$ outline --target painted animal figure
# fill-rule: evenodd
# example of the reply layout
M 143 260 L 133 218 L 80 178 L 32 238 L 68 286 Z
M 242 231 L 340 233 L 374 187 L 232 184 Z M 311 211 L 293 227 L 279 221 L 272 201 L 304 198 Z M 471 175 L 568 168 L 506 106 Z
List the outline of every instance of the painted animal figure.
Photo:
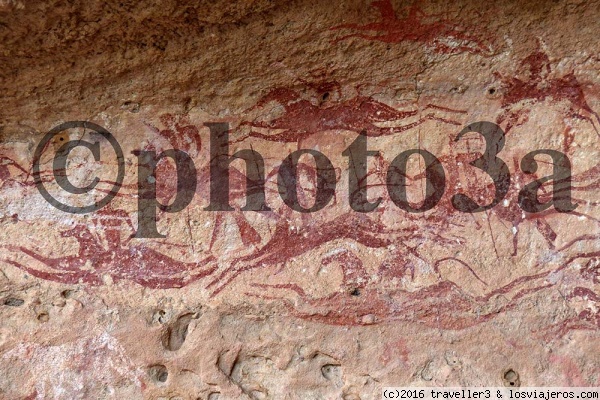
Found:
M 419 7 L 416 2 L 409 6 L 407 17 L 398 17 L 390 0 L 379 0 L 371 3 L 372 7 L 376 8 L 381 17 L 379 21 L 361 25 L 356 23 L 344 24 L 333 27 L 332 30 L 347 30 L 355 32 L 339 37 L 334 42 L 338 42 L 355 37 L 363 39 L 388 43 L 399 43 L 407 41 L 419 43 L 438 53 L 449 54 L 469 53 L 491 55 L 494 50 L 491 41 L 483 39 L 471 33 L 480 29 L 462 27 L 455 23 L 438 15 L 427 15 Z

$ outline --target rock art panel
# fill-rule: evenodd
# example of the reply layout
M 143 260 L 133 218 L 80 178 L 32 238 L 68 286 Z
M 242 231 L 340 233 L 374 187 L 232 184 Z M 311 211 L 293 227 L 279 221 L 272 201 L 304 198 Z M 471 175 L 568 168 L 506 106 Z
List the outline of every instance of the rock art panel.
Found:
M 600 242 L 600 139 L 597 2 L 504 2 L 489 4 L 468 0 L 447 4 L 425 1 L 384 1 L 325 3 L 248 1 L 210 5 L 171 2 L 143 7 L 121 2 L 74 4 L 0 2 L 0 152 L 0 399 L 130 398 L 135 399 L 377 399 L 382 386 L 600 386 Z M 91 213 L 68 213 L 49 204 L 40 193 L 41 185 L 58 201 L 77 207 L 99 203 L 104 196 L 115 194 L 110 203 Z M 123 150 L 121 165 L 112 146 L 92 125 L 108 130 Z M 89 121 L 63 129 L 40 148 L 43 136 L 66 121 Z M 61 175 L 78 191 L 70 194 Z M 180 207 L 186 189 L 193 192 Z

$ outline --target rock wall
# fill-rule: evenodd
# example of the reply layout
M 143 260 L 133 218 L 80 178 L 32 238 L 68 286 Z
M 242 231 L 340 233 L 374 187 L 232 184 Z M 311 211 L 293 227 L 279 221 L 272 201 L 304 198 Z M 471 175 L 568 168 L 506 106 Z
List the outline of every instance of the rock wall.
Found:
M 479 2 L 319 1 L 161 2 L 99 1 L 77 2 L 0 0 L 0 399 L 379 399 L 382 386 L 600 386 L 600 179 L 599 2 L 570 0 Z M 250 172 L 257 160 L 232 159 L 229 170 L 231 211 L 211 209 L 211 164 L 226 144 L 227 155 L 260 154 L 264 165 L 264 208 L 248 212 L 245 192 L 262 187 Z M 499 161 L 473 165 L 486 149 L 486 134 L 503 134 L 505 143 L 487 141 L 511 175 L 507 185 L 496 185 L 488 170 Z M 526 212 L 518 194 L 539 179 L 538 200 L 552 203 L 537 212 Z M 570 165 L 570 182 L 555 174 L 565 162 L 546 154 L 535 155 L 535 166 L 522 161 L 536 149 L 561 152 Z M 474 213 L 456 210 L 457 193 L 494 206 Z M 55 207 L 59 202 L 74 207 L 93 206 L 112 193 L 112 201 L 91 213 L 70 213 Z M 187 153 L 195 168 L 184 171 L 172 158 L 157 155 L 174 148 Z M 70 152 L 63 170 L 52 161 L 76 140 L 99 144 L 96 150 L 79 146 Z M 323 199 L 321 209 L 302 213 L 285 204 L 281 181 L 289 194 L 295 187 L 298 207 L 307 209 Z M 70 193 L 58 184 L 57 171 L 79 188 L 97 182 L 88 193 Z M 122 184 L 115 187 L 120 164 L 103 131 L 110 132 L 122 150 Z M 282 161 L 297 153 L 294 180 L 281 179 Z M 408 157 L 405 170 L 395 157 L 410 148 L 429 152 L 440 164 L 416 153 Z M 140 224 L 148 221 L 148 210 L 156 212 L 156 235 L 140 235 Z M 361 137 L 366 141 L 364 174 L 352 152 Z M 171 206 L 189 188 L 196 193 L 180 210 Z M 440 197 L 429 199 L 428 185 L 441 183 L 439 168 L 444 178 Z M 216 123 L 229 124 L 228 137 L 212 135 Z M 158 205 L 148 208 L 148 191 L 155 186 Z M 317 164 L 314 154 L 323 154 L 332 164 Z M 55 199 L 54 206 L 41 195 L 41 186 Z

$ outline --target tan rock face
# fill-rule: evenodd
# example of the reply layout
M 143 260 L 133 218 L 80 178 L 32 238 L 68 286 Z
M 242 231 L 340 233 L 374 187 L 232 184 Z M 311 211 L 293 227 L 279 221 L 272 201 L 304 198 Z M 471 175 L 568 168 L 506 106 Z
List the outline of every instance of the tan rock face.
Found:
M 0 1 L 0 398 L 237 399 L 377 399 L 383 386 L 600 385 L 600 214 L 598 210 L 600 129 L 598 2 L 503 2 L 486 4 L 474 1 L 397 3 L 383 2 L 283 2 L 261 1 L 200 3 L 160 2 L 143 4 L 92 1 L 81 3 Z M 259 154 L 264 164 L 264 211 L 247 211 L 247 189 L 260 187 L 250 172 L 254 163 L 235 158 L 229 163 L 231 211 L 211 211 L 211 123 L 229 124 L 228 155 Z M 480 120 L 500 125 L 506 137 L 497 154 L 510 173 L 509 185 L 495 187 L 491 175 L 471 164 L 485 152 L 486 140 L 475 128 Z M 561 189 L 556 175 L 536 191 L 541 202 L 556 201 L 541 212 L 526 212 L 518 195 L 536 180 L 556 174 L 558 161 L 547 154 L 535 155 L 536 168 L 526 165 L 528 152 L 554 149 L 570 161 L 570 183 Z M 120 167 L 112 146 L 95 126 L 109 131 L 121 148 L 123 181 L 111 202 L 92 213 L 69 213 L 52 206 L 38 190 L 73 208 L 93 205 L 112 192 Z M 148 196 L 140 188 L 156 186 L 156 237 L 139 234 Z M 195 171 L 182 169 L 171 157 L 157 158 L 154 174 L 139 152 L 167 153 L 174 148 L 188 155 Z M 497 205 L 481 212 L 457 211 L 455 194 L 467 195 L 480 205 L 490 204 L 504 188 Z M 360 177 L 350 150 L 362 131 L 367 140 L 365 174 Z M 437 175 L 426 168 L 432 161 L 413 153 L 400 172 L 397 156 L 410 149 L 424 150 L 439 160 Z M 280 191 L 296 189 L 298 206 L 308 209 L 322 199 L 320 210 L 299 213 L 286 204 Z M 283 161 L 304 148 L 313 152 L 298 156 L 293 180 L 281 178 Z M 64 173 L 76 188 L 97 184 L 89 193 L 72 194 L 60 186 L 54 173 Z M 72 149 L 63 170 L 52 162 L 78 139 L 91 145 Z M 68 121 L 93 122 L 59 129 L 40 147 L 47 132 Z M 444 184 L 435 200 L 428 199 L 428 184 L 440 185 L 440 168 Z M 186 188 L 195 193 L 179 210 L 173 210 Z M 566 213 L 555 205 L 570 196 L 575 209 Z M 352 204 L 377 205 L 368 213 L 354 210 Z M 367 197 L 357 195 L 353 181 L 365 186 Z M 332 165 L 320 166 L 313 155 L 322 154 Z M 424 204 L 432 205 L 426 212 L 407 212 Z M 326 177 L 335 182 L 335 190 L 327 192 Z

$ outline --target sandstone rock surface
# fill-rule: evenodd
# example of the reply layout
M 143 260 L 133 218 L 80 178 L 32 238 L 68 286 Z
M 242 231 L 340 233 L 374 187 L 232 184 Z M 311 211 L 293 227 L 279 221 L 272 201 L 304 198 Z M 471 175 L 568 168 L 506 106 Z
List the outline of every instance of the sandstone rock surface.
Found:
M 600 3 L 596 1 L 361 1 L 325 2 L 262 0 L 199 2 L 86 1 L 82 2 L 0 0 L 0 375 L 0 399 L 379 399 L 382 386 L 600 386 L 600 115 Z M 86 120 L 103 127 L 115 137 L 124 153 L 124 182 L 115 198 L 104 208 L 90 214 L 70 214 L 52 207 L 39 193 L 33 168 L 35 149 L 48 131 L 66 121 Z M 195 198 L 181 212 L 157 212 L 157 229 L 165 238 L 135 238 L 139 214 L 137 150 L 161 152 L 175 147 L 192 157 L 197 173 Z M 210 189 L 210 132 L 205 123 L 229 123 L 229 152 L 252 149 L 264 157 L 267 211 L 245 211 L 245 164 L 241 159 L 231 162 L 231 211 L 206 211 Z M 110 191 L 118 169 L 109 143 L 102 141 L 99 163 L 87 149 L 73 150 L 66 172 L 83 187 L 99 176 L 98 188 L 86 195 L 65 194 L 52 179 L 52 157 L 65 141 L 103 139 L 91 129 L 71 128 L 55 136 L 42 151 L 40 180 L 62 201 L 77 206 L 93 203 Z M 424 149 L 437 156 L 445 172 L 446 188 L 438 204 L 426 213 L 408 213 L 395 205 L 386 188 L 386 174 L 394 157 L 407 149 Z M 331 161 L 337 184 L 334 197 L 318 212 L 302 213 L 291 210 L 280 198 L 277 176 L 283 159 L 300 148 L 320 151 Z M 520 162 L 527 153 L 541 149 L 559 150 L 571 160 L 573 212 L 526 213 L 518 205 L 518 192 L 534 179 L 552 174 L 552 159 L 539 156 L 539 170 L 527 175 Z M 512 176 L 507 196 L 495 207 L 480 213 L 459 213 L 452 205 L 452 195 L 463 192 L 485 205 L 495 197 L 491 177 L 469 164 L 486 148 L 482 137 L 474 131 L 455 141 L 460 130 L 478 121 L 496 122 L 507 136 L 500 154 Z M 350 161 L 343 153 L 362 131 L 368 138 L 368 174 L 369 200 L 383 199 L 375 211 L 360 214 L 349 207 Z M 177 177 L 174 163 L 165 158 L 157 164 L 157 199 L 166 205 L 175 199 Z M 299 201 L 308 208 L 317 190 L 315 163 L 305 154 L 298 169 Z M 405 188 L 413 206 L 423 199 L 426 183 L 422 158 L 409 158 Z M 539 192 L 545 201 L 551 199 L 550 183 Z

